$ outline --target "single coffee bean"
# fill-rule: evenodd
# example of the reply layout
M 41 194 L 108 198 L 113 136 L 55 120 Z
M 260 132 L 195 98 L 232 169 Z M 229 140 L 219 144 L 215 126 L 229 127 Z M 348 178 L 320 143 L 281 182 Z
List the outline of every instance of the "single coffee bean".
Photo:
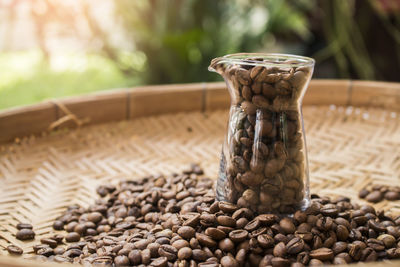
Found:
M 286 234 L 293 234 L 295 232 L 296 228 L 291 219 L 287 218 L 283 218 L 279 223 L 280 227 L 281 227 L 283 232 Z
M 338 265 L 346 265 L 347 263 L 345 259 L 341 257 L 335 257 L 333 261 L 333 264 Z
M 287 251 L 286 247 L 284 242 L 279 242 L 281 243 L 276 244 L 273 250 L 273 255 L 276 257 L 284 257 L 286 255 Z
M 179 250 L 180 249 L 184 247 L 190 247 L 190 243 L 187 240 L 181 239 L 174 241 L 172 244 L 175 248 Z M 157 244 L 158 243 L 154 243 L 150 244 L 149 245 L 149 246 L 153 244 Z M 158 248 L 157 249 L 158 251 Z
M 114 257 L 114 262 L 115 266 L 129 266 L 130 264 L 130 262 L 127 256 L 121 255 Z
M 229 233 L 229 237 L 233 242 L 238 243 L 243 242 L 248 236 L 248 232 L 245 230 L 237 229 L 239 230 L 235 230 Z
M 56 247 L 58 248 L 54 248 L 54 250 L 53 250 L 55 255 L 62 255 L 65 251 L 66 250 L 62 247 Z
M 38 250 L 42 248 L 47 248 L 50 246 L 46 244 L 36 244 L 38 245 L 34 245 L 32 246 L 34 253 L 37 253 Z
M 177 233 L 183 238 L 186 239 L 190 239 L 195 236 L 196 231 L 195 230 L 195 229 L 190 226 L 183 226 L 179 228 Z
M 272 236 L 271 236 L 267 234 L 260 234 L 262 235 L 258 235 L 257 238 L 258 244 L 263 248 L 271 248 L 273 247 L 275 242 Z
M 349 232 L 346 226 L 342 225 L 338 225 L 336 231 L 337 239 L 341 241 L 346 241 L 349 236 Z
M 49 247 L 44 247 L 40 249 L 35 253 L 38 255 L 42 255 L 48 257 L 51 255 L 55 254 L 54 253 L 53 249 Z
M 221 266 L 224 267 L 239 267 L 239 264 L 236 259 L 229 255 L 222 257 L 220 263 L 221 261 Z
M 9 245 L 8 247 L 7 245 L 7 250 L 9 254 L 16 255 L 22 255 L 23 253 L 23 249 L 15 245 Z
M 101 213 L 99 212 L 91 212 L 88 216 L 88 220 L 92 222 L 97 224 L 98 223 L 102 220 L 103 217 Z
M 199 242 L 201 245 L 209 247 L 215 247 L 217 245 L 215 241 L 208 236 L 204 234 L 198 233 L 196 233 L 196 238 Z
M 226 233 L 220 229 L 212 227 L 210 227 L 205 230 L 205 234 L 212 238 L 212 239 L 216 240 L 220 240 L 226 237 Z
M 222 251 L 227 252 L 232 252 L 234 250 L 235 246 L 232 240 L 228 238 L 226 238 L 222 240 L 219 243 L 219 247 Z
M 113 262 L 113 261 L 112 257 L 108 256 L 98 256 L 100 257 L 96 257 L 93 261 L 92 264 L 95 266 L 111 266 Z
M 249 85 L 251 82 L 250 72 L 248 70 L 241 68 L 237 68 L 236 72 L 236 76 L 239 82 L 244 85 Z
M 149 249 L 145 249 L 141 251 L 142 264 L 147 265 L 149 265 L 151 260 L 151 251 Z M 168 255 L 172 258 L 173 256 L 172 254 Z M 167 253 L 165 250 L 163 251 Z M 175 257 L 174 260 L 176 257 L 175 255 Z
M 396 239 L 391 235 L 387 234 L 383 234 L 377 237 L 379 238 L 376 238 L 380 241 L 382 241 L 386 248 L 390 248 L 394 246 L 396 242 Z
M 50 246 L 52 248 L 53 248 L 57 247 L 58 244 L 56 240 L 49 238 L 43 238 L 39 241 L 43 244 L 46 244 Z
M 74 232 L 71 232 L 67 234 L 65 238 L 66 241 L 69 242 L 78 242 L 80 239 L 80 235 L 78 233 Z
M 274 257 L 273 259 L 272 257 L 271 263 L 273 267 L 289 267 L 290 265 L 290 261 L 287 259 L 280 257 Z
M 370 192 L 370 191 L 366 189 L 363 189 L 359 191 L 359 196 L 358 194 L 359 198 L 360 198 L 364 199 Z
M 184 247 L 180 249 L 179 248 L 178 255 L 178 259 L 181 260 L 190 259 L 192 255 L 192 249 L 189 247 Z
M 255 219 L 251 221 L 246 225 L 244 229 L 247 231 L 252 231 L 256 229 L 260 226 L 261 223 L 259 219 L 257 218 L 255 218 Z
M 131 250 L 128 255 L 128 259 L 129 259 L 131 264 L 135 265 L 139 265 L 141 263 L 142 259 L 140 250 L 134 249 L 135 250 Z
M 373 191 L 366 196 L 366 200 L 369 202 L 375 203 L 380 202 L 383 198 L 382 193 L 379 191 Z
M 172 261 L 176 259 L 178 251 L 176 248 L 170 245 L 162 244 L 164 245 L 161 245 L 158 251 L 160 256 L 162 257 L 166 257 L 169 261 Z
M 367 262 L 376 261 L 378 257 L 377 253 L 372 249 L 372 248 L 368 247 L 363 250 L 362 249 L 361 256 L 361 261 Z
M 33 226 L 31 224 L 27 223 L 18 223 L 16 227 L 18 230 L 24 229 L 28 229 L 32 230 L 33 228 Z
M 234 213 L 237 209 L 238 211 L 238 206 L 234 204 L 228 202 L 220 201 L 218 204 L 219 209 L 226 213 Z
M 222 215 L 217 217 L 217 221 L 220 225 L 230 227 L 235 227 L 236 225 L 236 220 L 229 216 Z
M 19 240 L 33 240 L 35 237 L 35 232 L 33 230 L 25 228 L 24 228 L 20 230 L 16 233 L 16 238 Z
M 315 259 L 311 259 L 309 263 L 309 266 L 323 266 L 324 264 L 321 260 Z
M 295 237 L 286 244 L 286 247 L 288 254 L 297 254 L 301 251 L 303 250 L 305 244 L 302 238 Z
M 313 259 L 317 259 L 323 261 L 331 260 L 334 258 L 334 254 L 332 250 L 328 248 L 318 248 L 320 249 L 312 250 L 310 253 L 310 257 Z
M 400 198 L 400 192 L 390 191 L 388 192 L 386 192 L 384 196 L 385 199 L 391 201 L 399 200 Z
M 207 257 L 206 253 L 203 250 L 199 249 L 193 249 L 192 252 L 192 258 L 197 261 L 200 262 L 205 261 Z
M 168 259 L 165 257 L 160 257 L 155 259 L 151 262 L 151 264 L 149 265 L 156 267 L 167 267 L 168 265 Z
M 53 229 L 56 230 L 64 230 L 64 223 L 62 221 L 58 220 L 57 220 L 55 221 L 54 221 L 53 225 Z

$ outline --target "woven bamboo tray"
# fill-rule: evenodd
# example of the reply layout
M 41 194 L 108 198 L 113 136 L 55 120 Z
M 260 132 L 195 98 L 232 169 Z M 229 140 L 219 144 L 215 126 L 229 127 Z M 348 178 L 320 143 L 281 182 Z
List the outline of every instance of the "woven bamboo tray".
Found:
M 68 205 L 76 203 L 85 206 L 93 202 L 96 186 L 108 182 L 116 184 L 122 178 L 134 178 L 157 173 L 168 173 L 185 168 L 190 162 L 199 162 L 208 176 L 217 177 L 219 155 L 228 117 L 229 97 L 224 83 L 202 83 L 164 86 L 153 86 L 113 91 L 76 98 L 49 101 L 36 105 L 7 110 L 0 113 L 0 266 L 50 266 L 55 265 L 35 262 L 9 256 L 5 249 L 11 242 L 29 252 L 39 239 L 53 233 L 52 222 Z M 346 195 L 362 203 L 357 197 L 359 189 L 370 184 L 400 184 L 400 83 L 338 80 L 313 80 L 304 100 L 304 114 L 310 162 L 311 191 L 324 195 Z M 37 235 L 35 242 L 23 242 L 15 239 L 15 225 L 20 222 L 31 222 Z M 374 206 L 393 214 L 400 214 L 400 201 L 390 202 L 384 201 Z M 367 266 L 399 266 L 400 262 L 363 264 Z

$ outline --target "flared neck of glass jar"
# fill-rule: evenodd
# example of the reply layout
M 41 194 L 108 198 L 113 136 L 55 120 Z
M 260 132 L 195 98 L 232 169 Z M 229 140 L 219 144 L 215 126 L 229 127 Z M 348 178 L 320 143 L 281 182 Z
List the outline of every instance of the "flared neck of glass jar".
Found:
M 300 56 L 288 54 L 268 53 L 239 53 L 235 54 L 231 54 L 216 58 L 212 60 L 210 65 L 207 70 L 211 71 L 216 72 L 222 75 L 227 67 L 234 65 L 239 65 L 245 68 L 256 66 L 288 68 L 312 67 L 315 63 L 314 59 L 307 57 Z

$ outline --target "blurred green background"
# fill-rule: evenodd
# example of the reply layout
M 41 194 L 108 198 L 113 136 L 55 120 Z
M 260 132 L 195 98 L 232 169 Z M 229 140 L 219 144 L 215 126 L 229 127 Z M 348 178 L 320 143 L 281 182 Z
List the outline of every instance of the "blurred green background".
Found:
M 314 78 L 343 78 L 394 81 L 400 81 L 400 0 L 230 0 L 101 0 L 0 0 L 0 109 L 32 103 L 57 97 L 75 95 L 100 90 L 150 84 L 197 82 L 221 80 L 219 76 L 206 70 L 211 59 L 228 53 L 245 52 L 275 52 L 299 54 L 314 57 L 317 61 Z

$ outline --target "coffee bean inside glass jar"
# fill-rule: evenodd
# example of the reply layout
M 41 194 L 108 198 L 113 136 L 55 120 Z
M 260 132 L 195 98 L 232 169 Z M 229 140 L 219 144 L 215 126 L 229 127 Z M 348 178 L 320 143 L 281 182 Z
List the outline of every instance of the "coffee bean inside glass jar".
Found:
M 301 103 L 307 84 L 311 77 L 314 63 L 312 59 L 287 55 L 259 54 L 255 57 L 244 54 L 234 54 L 212 60 L 210 69 L 222 75 L 227 83 L 231 96 L 232 101 L 227 135 L 221 158 L 221 165 L 217 190 L 217 198 L 260 213 L 269 212 L 283 214 L 291 214 L 296 210 L 306 208 L 309 202 L 308 189 L 308 166 L 301 110 Z

